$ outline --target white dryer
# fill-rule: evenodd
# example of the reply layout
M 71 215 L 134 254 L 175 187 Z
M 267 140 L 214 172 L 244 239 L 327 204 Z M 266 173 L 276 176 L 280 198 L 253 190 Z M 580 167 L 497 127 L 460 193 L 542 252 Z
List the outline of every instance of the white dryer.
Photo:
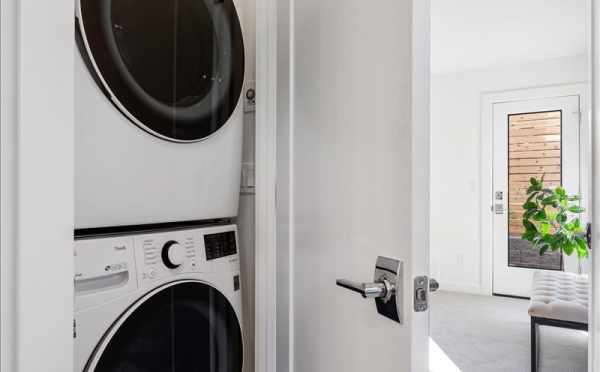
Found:
M 145 372 L 192 371 L 241 372 L 243 357 L 239 260 L 236 243 L 236 226 L 229 225 L 182 230 L 157 232 L 99 238 L 80 239 L 75 242 L 75 310 L 74 327 L 75 349 L 75 372 Z
M 244 46 L 241 27 L 234 0 L 114 0 L 110 1 L 76 0 L 76 39 L 79 52 L 75 59 L 75 224 L 77 229 L 172 222 L 200 221 L 237 216 L 243 125 L 243 110 L 240 97 L 244 81 Z

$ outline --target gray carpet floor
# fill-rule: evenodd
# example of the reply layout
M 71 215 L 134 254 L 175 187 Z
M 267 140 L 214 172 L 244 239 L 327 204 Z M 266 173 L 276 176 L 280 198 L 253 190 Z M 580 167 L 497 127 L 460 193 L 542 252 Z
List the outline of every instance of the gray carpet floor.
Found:
M 456 365 L 464 372 L 530 372 L 530 324 L 527 312 L 529 301 L 525 300 L 500 297 L 482 296 L 439 291 L 431 295 L 431 337 Z M 539 331 L 540 353 L 540 372 L 587 372 L 587 348 L 588 336 L 586 332 L 541 326 Z

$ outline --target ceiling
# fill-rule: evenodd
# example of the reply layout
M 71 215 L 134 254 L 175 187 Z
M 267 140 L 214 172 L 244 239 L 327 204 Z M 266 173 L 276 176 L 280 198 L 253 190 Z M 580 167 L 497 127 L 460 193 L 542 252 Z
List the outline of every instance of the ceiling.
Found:
M 583 54 L 587 52 L 587 28 L 588 0 L 431 0 L 432 14 L 431 22 L 432 42 L 432 73 L 436 74 L 509 65 Z

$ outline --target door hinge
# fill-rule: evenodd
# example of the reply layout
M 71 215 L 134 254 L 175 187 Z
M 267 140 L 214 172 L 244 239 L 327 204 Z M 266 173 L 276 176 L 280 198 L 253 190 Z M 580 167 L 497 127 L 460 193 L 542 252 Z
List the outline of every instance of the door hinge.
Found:
M 593 224 L 589 223 L 586 225 L 586 229 L 585 236 L 588 246 L 588 250 L 592 250 L 592 239 L 593 235 L 592 234 L 592 225 Z
M 76 324 L 76 320 L 77 319 L 73 318 L 73 338 L 76 338 L 77 337 Z

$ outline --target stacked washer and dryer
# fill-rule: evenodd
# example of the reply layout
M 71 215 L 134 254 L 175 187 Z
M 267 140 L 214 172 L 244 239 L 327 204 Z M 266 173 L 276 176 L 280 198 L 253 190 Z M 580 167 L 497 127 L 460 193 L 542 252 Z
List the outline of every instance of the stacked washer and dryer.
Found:
M 75 169 L 75 370 L 89 372 L 160 372 L 191 371 L 240 372 L 243 361 L 240 274 L 236 226 L 230 221 L 237 215 L 242 154 L 243 112 L 240 96 L 244 81 L 244 47 L 240 22 L 234 0 L 77 0 L 76 5 L 76 41 L 80 53 L 76 56 L 75 85 L 76 98 Z

